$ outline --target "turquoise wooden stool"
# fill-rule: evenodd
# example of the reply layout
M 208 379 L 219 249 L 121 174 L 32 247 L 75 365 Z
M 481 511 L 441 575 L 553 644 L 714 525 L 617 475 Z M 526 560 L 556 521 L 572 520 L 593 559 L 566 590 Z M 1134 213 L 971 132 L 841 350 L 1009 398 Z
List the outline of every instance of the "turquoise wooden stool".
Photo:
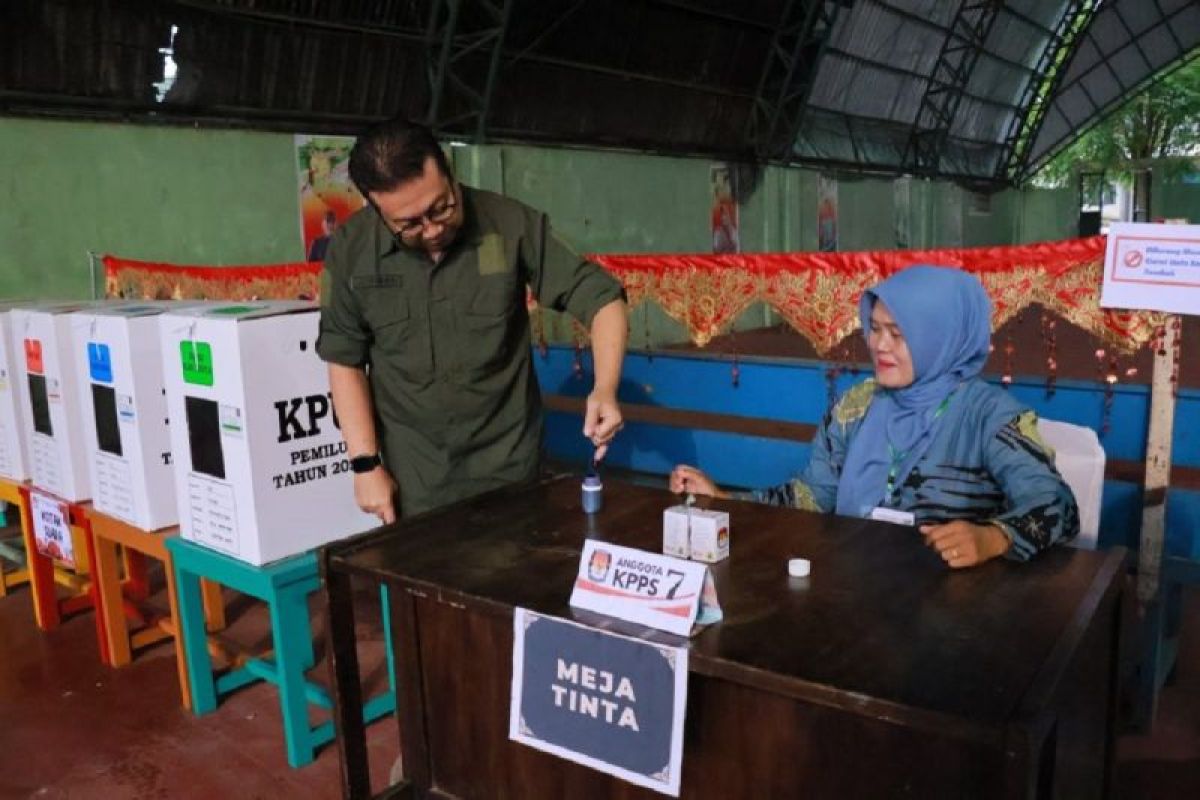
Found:
M 311 728 L 308 721 L 308 704 L 332 711 L 333 703 L 326 689 L 305 678 L 305 672 L 315 664 L 307 596 L 321 588 L 316 552 L 309 552 L 257 567 L 175 536 L 165 542 L 173 557 L 178 597 L 178 630 L 181 637 L 191 691 L 193 713 L 199 716 L 216 710 L 218 698 L 261 679 L 274 684 L 279 691 L 288 761 L 293 768 L 312 763 L 317 749 L 335 738 L 333 719 Z M 239 667 L 215 676 L 209 652 L 200 585 L 202 577 L 265 601 L 270 609 L 275 658 L 251 658 Z M 380 586 L 389 689 L 364 703 L 364 720 L 368 723 L 395 711 L 395 670 L 386 586 Z

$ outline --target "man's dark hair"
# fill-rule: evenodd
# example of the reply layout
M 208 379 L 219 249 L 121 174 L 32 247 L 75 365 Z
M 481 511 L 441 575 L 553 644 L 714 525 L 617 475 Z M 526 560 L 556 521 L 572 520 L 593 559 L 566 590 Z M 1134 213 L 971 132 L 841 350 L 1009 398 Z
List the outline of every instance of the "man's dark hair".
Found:
M 351 179 L 361 194 L 366 197 L 368 192 L 385 192 L 394 190 L 402 184 L 421 175 L 427 158 L 432 157 L 442 174 L 449 178 L 451 173 L 443 151 L 429 128 L 404 118 L 396 118 L 372 126 L 357 138 L 350 155 L 349 170 Z

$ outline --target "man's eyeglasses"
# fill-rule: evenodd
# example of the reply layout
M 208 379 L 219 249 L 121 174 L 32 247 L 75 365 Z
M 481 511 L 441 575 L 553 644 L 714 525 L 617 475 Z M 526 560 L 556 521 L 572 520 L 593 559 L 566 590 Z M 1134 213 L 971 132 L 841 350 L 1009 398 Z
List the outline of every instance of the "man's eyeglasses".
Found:
M 389 225 L 394 234 L 403 237 L 411 237 L 423 231 L 426 225 L 432 225 L 443 224 L 451 220 L 458 206 L 457 201 L 452 193 L 451 196 L 436 203 L 419 216 L 397 221 Z

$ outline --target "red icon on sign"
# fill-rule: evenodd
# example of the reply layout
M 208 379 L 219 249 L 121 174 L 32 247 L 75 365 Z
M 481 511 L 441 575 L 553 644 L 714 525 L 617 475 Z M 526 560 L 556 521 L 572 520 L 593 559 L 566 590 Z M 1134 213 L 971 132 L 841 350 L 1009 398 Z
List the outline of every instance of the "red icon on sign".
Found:
M 42 346 L 40 340 L 34 339 L 24 339 L 24 345 L 27 367 L 28 372 L 40 374 L 44 372 L 42 352 Z
M 1143 261 L 1143 253 L 1139 250 L 1129 250 L 1124 257 L 1124 265 L 1130 268 L 1136 268 L 1140 267 Z

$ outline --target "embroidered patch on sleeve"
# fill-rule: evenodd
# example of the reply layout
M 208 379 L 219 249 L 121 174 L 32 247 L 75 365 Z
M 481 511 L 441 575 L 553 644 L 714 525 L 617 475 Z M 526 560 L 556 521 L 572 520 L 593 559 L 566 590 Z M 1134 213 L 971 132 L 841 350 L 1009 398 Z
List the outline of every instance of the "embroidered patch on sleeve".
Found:
M 504 250 L 504 239 L 499 233 L 488 233 L 483 235 L 477 250 L 478 268 L 480 275 L 492 275 L 505 273 L 508 268 Z

